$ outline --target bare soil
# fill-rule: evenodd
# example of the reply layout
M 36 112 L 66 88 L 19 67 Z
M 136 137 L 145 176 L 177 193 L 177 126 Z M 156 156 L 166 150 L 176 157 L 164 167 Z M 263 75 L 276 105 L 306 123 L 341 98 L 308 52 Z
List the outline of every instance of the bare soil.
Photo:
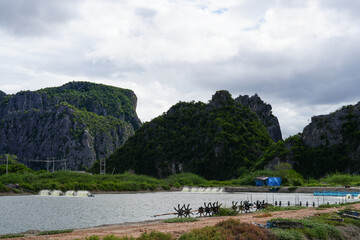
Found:
M 322 213 L 335 212 L 346 207 L 341 207 L 339 208 L 330 208 L 319 210 L 313 208 L 309 208 L 298 210 L 271 212 L 272 216 L 267 216 L 260 212 L 256 212 L 245 214 L 241 214 L 234 217 L 207 217 L 199 218 L 199 221 L 187 223 L 165 223 L 161 220 L 148 221 L 144 222 L 107 225 L 83 229 L 76 229 L 71 233 L 42 236 L 36 236 L 30 234 L 20 238 L 11 238 L 14 239 L 37 239 L 41 240 L 50 239 L 68 240 L 73 239 L 84 239 L 87 237 L 94 235 L 103 236 L 110 235 L 114 235 L 118 237 L 129 236 L 137 237 L 146 232 L 156 231 L 169 233 L 175 236 L 178 236 L 187 232 L 193 229 L 201 228 L 207 226 L 212 226 L 222 221 L 232 218 L 240 220 L 241 222 L 266 224 L 269 219 L 276 218 L 300 219 Z M 360 203 L 351 205 L 351 207 L 360 210 Z

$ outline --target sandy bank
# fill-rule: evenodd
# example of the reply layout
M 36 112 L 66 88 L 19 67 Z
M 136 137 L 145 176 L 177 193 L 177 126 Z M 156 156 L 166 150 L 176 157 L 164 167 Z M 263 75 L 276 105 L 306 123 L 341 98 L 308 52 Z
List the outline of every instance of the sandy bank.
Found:
M 339 208 L 330 208 L 321 210 L 317 210 L 314 208 L 308 208 L 294 211 L 285 211 L 273 212 L 271 217 L 264 217 L 260 218 L 254 217 L 262 213 L 256 213 L 242 214 L 235 217 L 207 217 L 199 218 L 200 221 L 188 223 L 164 223 L 159 220 L 134 223 L 118 224 L 101 226 L 83 229 L 77 229 L 70 233 L 42 236 L 33 236 L 29 235 L 21 238 L 12 238 L 15 239 L 37 239 L 41 240 L 50 239 L 69 240 L 78 238 L 79 239 L 83 239 L 92 235 L 104 236 L 109 235 L 114 235 L 119 237 L 128 236 L 138 237 L 145 232 L 157 231 L 169 233 L 175 236 L 178 236 L 191 230 L 208 226 L 212 226 L 224 220 L 231 218 L 239 219 L 242 222 L 252 223 L 253 222 L 264 224 L 269 220 L 273 218 L 282 218 L 299 219 L 315 215 L 320 213 L 335 212 L 345 207 Z M 350 206 L 360 210 L 360 203 L 356 204 Z

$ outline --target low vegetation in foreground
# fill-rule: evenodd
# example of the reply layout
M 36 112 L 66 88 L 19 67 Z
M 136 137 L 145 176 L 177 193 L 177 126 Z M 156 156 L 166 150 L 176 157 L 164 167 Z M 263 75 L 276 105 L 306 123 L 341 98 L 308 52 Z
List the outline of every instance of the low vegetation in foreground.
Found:
M 22 237 L 25 235 L 21 234 L 5 234 L 7 235 L 2 235 L 1 234 L 0 239 L 4 239 L 15 238 Z
M 69 233 L 73 232 L 73 230 L 71 229 L 68 229 L 64 230 L 55 230 L 43 231 L 38 234 L 39 236 L 46 235 L 52 235 L 56 234 Z
M 191 217 L 187 217 L 181 218 L 175 217 L 177 218 L 172 218 L 164 220 L 163 222 L 166 223 L 172 223 L 187 222 L 192 222 L 199 221 L 199 219 L 197 218 Z
M 130 237 L 117 237 L 113 235 L 109 235 L 102 238 L 95 235 L 84 239 L 89 240 L 177 240 L 235 240 L 279 240 L 324 239 L 342 240 L 347 239 L 350 235 L 355 236 L 356 232 L 360 231 L 360 220 L 349 218 L 342 219 L 337 213 L 325 213 L 316 216 L 299 220 L 285 219 L 273 219 L 268 223 L 272 226 L 268 228 L 260 227 L 256 225 L 247 223 L 243 223 L 238 220 L 232 218 L 221 222 L 213 226 L 208 226 L 200 229 L 196 229 L 182 235 L 175 237 L 167 233 L 156 232 L 144 233 L 138 238 Z M 294 223 L 298 227 L 286 228 L 281 228 L 273 227 L 274 222 L 280 222 Z M 343 229 L 349 227 L 348 231 Z

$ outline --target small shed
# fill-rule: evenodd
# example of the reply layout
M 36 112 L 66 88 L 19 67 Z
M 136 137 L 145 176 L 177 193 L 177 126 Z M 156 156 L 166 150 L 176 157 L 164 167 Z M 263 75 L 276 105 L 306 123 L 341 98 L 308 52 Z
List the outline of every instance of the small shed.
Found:
M 281 177 L 270 177 L 260 176 L 262 177 L 257 177 L 255 178 L 255 182 L 256 186 L 280 186 L 282 181 Z
M 262 177 L 257 177 L 255 178 L 255 182 L 256 186 L 266 186 L 266 182 L 268 179 L 268 177 L 260 176 Z

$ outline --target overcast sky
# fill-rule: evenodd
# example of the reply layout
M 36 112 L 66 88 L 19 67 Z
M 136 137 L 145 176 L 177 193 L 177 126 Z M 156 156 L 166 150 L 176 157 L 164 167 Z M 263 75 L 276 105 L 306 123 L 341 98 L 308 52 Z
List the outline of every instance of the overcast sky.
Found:
M 166 0 L 63 0 L 59 1 L 39 0 L 0 0 L 0 90 L 10 95 L 22 90 L 36 90 L 47 87 L 59 86 L 70 81 L 90 81 L 134 90 L 138 98 L 137 112 L 142 121 L 148 121 L 166 111 L 178 101 L 208 101 L 217 90 L 228 90 L 233 96 L 258 94 L 264 101 L 272 105 L 274 114 L 278 117 L 284 137 L 301 132 L 312 116 L 329 113 L 346 104 L 356 104 L 360 99 L 360 0 L 325 0 L 321 1 L 261 0 Z

